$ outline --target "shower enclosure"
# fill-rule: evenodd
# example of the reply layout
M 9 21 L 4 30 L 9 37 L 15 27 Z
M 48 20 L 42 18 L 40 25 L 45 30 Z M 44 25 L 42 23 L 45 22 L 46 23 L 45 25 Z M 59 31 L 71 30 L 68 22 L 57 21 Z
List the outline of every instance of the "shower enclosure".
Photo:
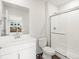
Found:
M 66 55 L 67 47 L 66 33 L 66 24 L 67 20 L 66 19 L 65 14 L 61 15 L 56 15 L 52 17 L 51 18 L 51 47 L 53 47 L 57 52 L 63 54 L 61 55 Z
M 77 47 L 77 46 L 79 42 L 79 25 L 78 27 L 79 23 L 79 7 L 76 7 L 74 8 L 60 12 L 55 14 L 51 16 L 50 17 L 50 44 L 52 48 L 54 48 L 57 53 L 63 56 L 68 59 L 79 59 L 78 55 L 79 55 L 78 51 L 79 53 L 79 47 Z

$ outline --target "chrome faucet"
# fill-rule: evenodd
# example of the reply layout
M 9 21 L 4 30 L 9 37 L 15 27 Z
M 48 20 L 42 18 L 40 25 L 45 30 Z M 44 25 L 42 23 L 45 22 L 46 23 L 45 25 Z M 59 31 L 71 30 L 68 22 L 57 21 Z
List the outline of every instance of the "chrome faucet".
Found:
M 15 37 L 15 39 L 20 38 L 20 33 L 18 32 L 16 32 Z

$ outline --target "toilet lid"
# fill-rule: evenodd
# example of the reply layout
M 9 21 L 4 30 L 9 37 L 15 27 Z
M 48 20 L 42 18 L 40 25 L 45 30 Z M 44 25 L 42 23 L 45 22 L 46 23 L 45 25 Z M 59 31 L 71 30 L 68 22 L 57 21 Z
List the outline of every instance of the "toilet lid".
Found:
M 55 54 L 55 50 L 52 48 L 48 47 L 44 47 L 43 49 L 45 53 L 52 55 Z

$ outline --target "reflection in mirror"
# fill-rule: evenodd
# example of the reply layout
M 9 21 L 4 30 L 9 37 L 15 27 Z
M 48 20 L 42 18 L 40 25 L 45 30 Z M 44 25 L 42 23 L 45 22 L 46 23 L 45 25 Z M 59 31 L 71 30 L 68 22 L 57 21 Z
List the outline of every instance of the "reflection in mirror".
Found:
M 1 2 L 3 3 L 3 19 L 4 17 L 3 21 L 4 19 L 3 24 L 3 34 L 1 34 L 5 36 L 6 35 L 16 35 L 16 33 L 23 34 L 29 34 L 29 8 L 24 7 L 16 5 L 9 3 L 5 2 Z

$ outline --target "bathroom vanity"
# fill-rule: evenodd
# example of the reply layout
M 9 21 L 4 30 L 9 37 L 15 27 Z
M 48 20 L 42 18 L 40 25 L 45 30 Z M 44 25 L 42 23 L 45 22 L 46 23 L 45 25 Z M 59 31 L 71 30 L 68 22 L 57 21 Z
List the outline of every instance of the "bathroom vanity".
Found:
M 1 7 L 2 13 L 1 17 L 2 17 L 0 20 L 1 20 L 0 29 L 0 59 L 36 59 L 36 39 L 32 37 L 29 35 L 28 36 L 29 32 L 29 8 L 15 4 L 9 2 L 3 1 L 1 1 L 2 9 Z
M 0 49 L 0 59 L 36 59 L 36 39 L 29 36 L 23 36 L 23 37 L 15 39 L 13 41 L 9 41 L 8 43 L 6 42 L 6 43 L 0 44 L 0 47 L 3 47 Z M 25 37 L 23 38 L 23 37 Z M 10 37 L 10 36 L 9 36 Z M 5 37 L 4 38 L 5 38 Z M 0 40 L 1 40 L 1 39 Z M 5 39 L 4 40 L 5 40 Z

